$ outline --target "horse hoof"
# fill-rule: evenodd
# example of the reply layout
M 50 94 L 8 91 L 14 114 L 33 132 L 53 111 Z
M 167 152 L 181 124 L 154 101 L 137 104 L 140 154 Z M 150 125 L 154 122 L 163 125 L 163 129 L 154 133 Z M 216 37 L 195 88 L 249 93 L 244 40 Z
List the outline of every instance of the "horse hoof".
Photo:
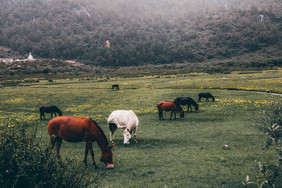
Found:
M 114 165 L 113 164 L 109 164 L 109 166 L 108 164 L 106 168 L 109 169 L 114 169 Z

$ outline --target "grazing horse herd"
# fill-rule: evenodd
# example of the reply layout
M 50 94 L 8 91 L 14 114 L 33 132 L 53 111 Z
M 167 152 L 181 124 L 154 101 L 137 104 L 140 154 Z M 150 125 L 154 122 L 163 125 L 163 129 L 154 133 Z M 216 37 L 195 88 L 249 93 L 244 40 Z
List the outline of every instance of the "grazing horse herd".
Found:
M 92 163 L 96 169 L 97 166 L 94 159 L 94 154 L 92 142 L 96 141 L 101 149 L 102 153 L 100 161 L 105 163 L 107 169 L 112 169 L 114 168 L 112 148 L 116 145 L 114 144 L 109 147 L 107 138 L 98 124 L 92 119 L 83 117 L 63 116 L 61 110 L 57 107 L 53 105 L 42 105 L 40 108 L 40 119 L 46 119 L 44 113 L 51 113 L 51 119 L 48 123 L 47 128 L 50 139 L 50 144 L 56 148 L 58 158 L 61 158 L 59 153 L 62 141 L 63 140 L 70 142 L 79 142 L 86 141 L 84 162 L 87 166 L 87 157 L 89 150 L 92 158 Z M 132 132 L 134 132 L 134 141 L 137 143 L 136 133 L 139 122 L 138 118 L 133 110 L 118 110 L 112 112 L 108 118 L 107 121 L 110 131 L 110 141 L 113 142 L 113 135 L 116 129 L 120 128 L 123 129 L 124 144 L 129 144 L 130 142 Z M 193 105 L 197 113 L 199 110 L 199 106 L 191 97 L 178 97 L 173 101 L 160 101 L 157 105 L 159 112 L 159 120 L 164 120 L 163 115 L 163 111 L 171 111 L 170 121 L 174 113 L 174 118 L 176 121 L 176 111 L 180 111 L 180 118 L 184 120 L 184 112 L 180 105 L 188 105 L 187 112 L 192 110 L 191 104 Z M 206 98 L 206 102 L 211 98 L 213 102 L 216 99 L 209 93 L 199 93 L 198 101 L 201 101 L 201 98 Z M 113 84 L 112 89 L 116 88 L 119 89 L 119 85 Z M 52 119 L 54 113 L 55 117 L 57 112 L 59 116 Z

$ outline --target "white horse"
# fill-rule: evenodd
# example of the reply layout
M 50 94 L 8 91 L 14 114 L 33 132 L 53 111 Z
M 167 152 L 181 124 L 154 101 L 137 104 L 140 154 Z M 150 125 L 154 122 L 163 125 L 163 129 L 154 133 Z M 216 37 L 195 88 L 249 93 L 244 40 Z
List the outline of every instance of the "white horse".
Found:
M 107 122 L 108 122 L 109 127 L 110 131 L 110 141 L 113 142 L 113 136 L 114 132 L 117 128 L 121 128 L 125 130 L 123 132 L 124 140 L 123 144 L 129 144 L 129 140 L 131 139 L 131 134 L 133 130 L 134 132 L 134 140 L 137 144 L 136 134 L 137 130 L 137 127 L 139 123 L 138 117 L 136 115 L 133 110 L 116 110 L 118 111 L 113 111 L 108 118 Z

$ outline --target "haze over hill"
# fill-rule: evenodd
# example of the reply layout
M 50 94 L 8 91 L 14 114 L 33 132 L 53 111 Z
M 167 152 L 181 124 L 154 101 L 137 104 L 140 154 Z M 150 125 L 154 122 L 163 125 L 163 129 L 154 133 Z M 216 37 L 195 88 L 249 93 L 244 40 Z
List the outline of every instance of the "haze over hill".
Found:
M 76 59 L 90 65 L 111 66 L 129 66 L 134 65 L 179 63 L 186 62 L 200 62 L 225 59 L 243 56 L 281 57 L 282 41 L 281 13 L 282 7 L 280 0 L 151 0 L 16 0 L 8 1 L 0 0 L 0 46 L 4 49 L 9 48 L 13 51 L 0 50 L 0 57 L 12 56 L 18 53 L 22 56 L 32 52 L 35 58 L 45 58 Z M 108 46 L 105 45 L 108 40 Z

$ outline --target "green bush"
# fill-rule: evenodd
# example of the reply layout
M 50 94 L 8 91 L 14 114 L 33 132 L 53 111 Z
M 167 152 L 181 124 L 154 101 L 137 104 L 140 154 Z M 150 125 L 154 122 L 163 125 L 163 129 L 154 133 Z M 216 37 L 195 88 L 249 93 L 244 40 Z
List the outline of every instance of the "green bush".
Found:
M 79 167 L 77 161 L 73 159 L 66 159 L 62 162 L 57 159 L 56 152 L 52 150 L 48 143 L 44 142 L 43 141 L 42 137 L 38 137 L 36 125 L 33 129 L 24 125 L 18 125 L 15 127 L 5 128 L 1 130 L 0 141 L 0 181 L 1 187 L 68 187 L 85 187 L 91 184 L 97 184 L 99 179 L 98 174 L 95 179 L 91 181 L 87 176 L 87 171 L 84 167 Z
M 281 145 L 282 129 L 282 102 L 277 102 L 272 105 L 269 111 L 263 111 L 261 115 L 259 120 L 254 124 L 267 135 L 264 145 L 263 150 L 275 149 L 274 156 L 272 156 L 274 160 L 270 162 L 259 162 L 257 168 L 261 174 L 258 178 L 256 183 L 249 181 L 249 177 L 246 178 L 246 183 L 243 183 L 244 185 L 255 184 L 259 187 L 282 187 L 282 149 Z

